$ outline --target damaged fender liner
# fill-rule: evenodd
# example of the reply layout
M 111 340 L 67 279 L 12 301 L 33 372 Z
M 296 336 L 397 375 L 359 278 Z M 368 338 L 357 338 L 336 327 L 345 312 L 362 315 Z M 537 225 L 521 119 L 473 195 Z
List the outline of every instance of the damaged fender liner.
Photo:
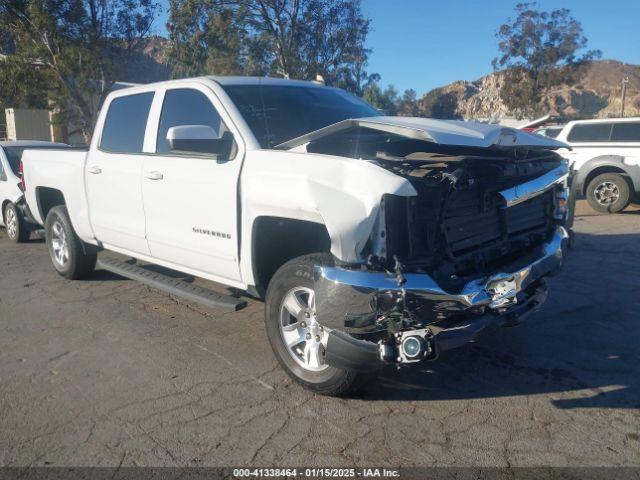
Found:
M 433 325 L 436 353 L 460 346 L 471 340 L 487 326 L 496 323 L 513 324 L 542 305 L 548 292 L 543 277 L 555 275 L 562 267 L 568 235 L 564 227 L 558 227 L 552 239 L 543 246 L 540 256 L 529 264 L 514 271 L 494 274 L 488 277 L 470 282 L 458 293 L 451 293 L 444 290 L 427 274 L 407 274 L 405 285 L 399 286 L 395 277 L 382 273 L 351 270 L 337 267 L 315 266 L 314 277 L 318 321 L 331 330 L 326 352 L 327 363 L 343 368 L 355 370 L 369 370 L 377 364 L 383 365 L 377 344 L 350 336 L 387 330 L 391 311 L 383 309 L 392 304 L 381 299 L 404 296 L 431 303 L 436 310 L 471 315 L 443 328 Z M 494 288 L 495 284 L 506 281 L 512 287 L 508 292 L 502 292 Z
M 355 338 L 338 330 L 332 330 L 329 334 L 326 349 L 325 360 L 328 364 L 338 368 L 357 371 L 370 371 L 378 369 L 384 365 L 380 360 L 378 352 L 378 345 L 375 343 Z

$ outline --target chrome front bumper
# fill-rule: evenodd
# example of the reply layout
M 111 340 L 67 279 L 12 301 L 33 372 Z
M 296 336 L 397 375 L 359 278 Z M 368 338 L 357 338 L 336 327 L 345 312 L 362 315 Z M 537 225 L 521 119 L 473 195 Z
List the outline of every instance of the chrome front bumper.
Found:
M 516 308 L 517 297 L 521 292 L 545 277 L 557 273 L 562 266 L 565 248 L 569 235 L 563 227 L 558 227 L 549 242 L 539 247 L 538 254 L 525 265 L 516 267 L 511 271 L 501 272 L 469 282 L 457 293 L 445 291 L 428 274 L 405 274 L 405 284 L 399 286 L 396 277 L 380 272 L 351 270 L 342 268 L 317 266 L 314 273 L 316 310 L 319 322 L 329 328 L 351 334 L 365 334 L 386 329 L 380 320 L 385 317 L 385 310 L 396 301 L 417 301 L 430 303 L 434 311 L 449 314 L 472 312 L 483 312 L 477 317 L 488 314 L 498 315 Z

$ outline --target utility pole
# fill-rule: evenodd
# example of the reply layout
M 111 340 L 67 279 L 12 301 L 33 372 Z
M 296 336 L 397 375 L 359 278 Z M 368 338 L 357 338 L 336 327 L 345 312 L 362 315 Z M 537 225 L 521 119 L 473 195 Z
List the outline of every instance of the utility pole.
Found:
M 629 78 L 625 76 L 622 80 L 622 84 L 621 103 L 621 110 L 620 117 L 624 117 L 624 113 L 626 96 L 626 89 L 628 82 L 629 84 Z

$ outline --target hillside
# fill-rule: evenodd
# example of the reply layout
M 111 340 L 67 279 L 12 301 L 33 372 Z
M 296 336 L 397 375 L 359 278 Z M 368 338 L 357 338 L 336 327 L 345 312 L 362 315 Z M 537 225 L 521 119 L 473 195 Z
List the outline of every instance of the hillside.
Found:
M 631 65 L 611 60 L 592 61 L 580 68 L 575 82 L 559 85 L 545 92 L 539 110 L 540 114 L 555 111 L 561 115 L 570 118 L 611 117 L 619 115 L 620 109 L 621 81 L 625 76 L 629 78 L 625 111 L 626 116 L 640 115 L 640 65 Z M 504 76 L 503 72 L 495 72 L 474 81 L 457 81 L 429 92 L 417 102 L 419 115 L 434 116 L 444 118 L 460 117 L 468 119 L 477 118 L 522 117 L 521 112 L 509 110 L 501 98 L 500 91 Z M 170 74 L 166 61 L 168 40 L 157 36 L 146 39 L 140 52 L 131 64 L 121 74 L 120 80 L 141 83 L 163 80 L 169 78 Z
M 609 60 L 589 62 L 580 69 L 577 82 L 562 84 L 545 92 L 539 112 L 544 113 L 554 110 L 565 117 L 610 117 L 619 115 L 620 109 L 621 81 L 624 76 L 629 78 L 625 111 L 625 116 L 640 115 L 640 66 Z M 503 80 L 503 73 L 497 72 L 485 76 L 475 81 L 457 81 L 427 93 L 420 101 L 445 105 L 445 117 L 447 112 L 456 116 L 466 118 L 495 118 L 509 116 L 520 116 L 520 112 L 510 112 L 500 97 L 500 90 Z
M 141 41 L 140 51 L 136 54 L 130 63 L 123 66 L 118 79 L 119 81 L 137 83 L 150 83 L 169 79 L 170 75 L 170 70 L 166 63 L 166 58 L 168 47 L 168 40 L 158 36 L 152 36 Z

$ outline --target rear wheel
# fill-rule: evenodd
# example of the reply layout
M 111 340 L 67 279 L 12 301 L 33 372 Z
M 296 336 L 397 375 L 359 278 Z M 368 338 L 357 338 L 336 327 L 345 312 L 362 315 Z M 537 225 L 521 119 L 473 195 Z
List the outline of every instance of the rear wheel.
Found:
M 629 205 L 631 198 L 629 185 L 625 178 L 621 175 L 616 173 L 604 173 L 593 178 L 589 183 L 587 187 L 586 197 L 589 204 L 594 210 L 606 213 L 617 213 L 623 210 Z
M 46 242 L 54 268 L 62 276 L 69 279 L 79 279 L 84 277 L 91 273 L 95 268 L 97 257 L 97 253 L 87 253 L 83 244 L 73 229 L 66 207 L 62 206 L 56 206 L 50 210 L 46 218 L 45 225 Z
M 315 308 L 315 296 L 313 281 L 313 265 L 328 261 L 327 255 L 313 254 L 291 260 L 278 269 L 269 284 L 266 297 L 265 313 L 266 331 L 274 353 L 279 363 L 292 379 L 314 392 L 326 395 L 339 396 L 348 392 L 356 380 L 356 373 L 329 366 L 325 361 L 325 352 L 327 337 L 324 327 L 317 322 Z
M 15 204 L 11 203 L 8 203 L 5 208 L 4 215 L 4 221 L 9 239 L 16 243 L 22 243 L 28 241 L 30 233 L 22 217 Z

